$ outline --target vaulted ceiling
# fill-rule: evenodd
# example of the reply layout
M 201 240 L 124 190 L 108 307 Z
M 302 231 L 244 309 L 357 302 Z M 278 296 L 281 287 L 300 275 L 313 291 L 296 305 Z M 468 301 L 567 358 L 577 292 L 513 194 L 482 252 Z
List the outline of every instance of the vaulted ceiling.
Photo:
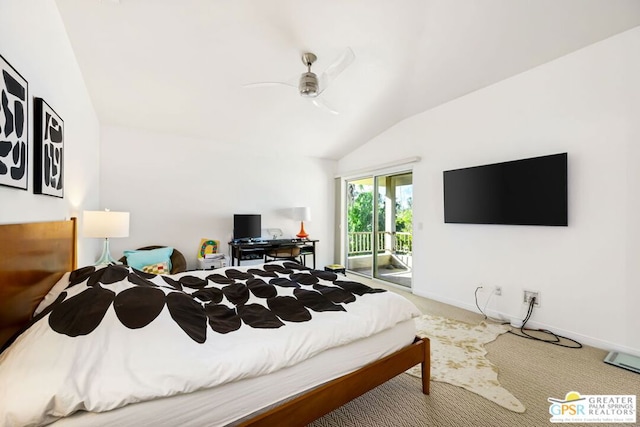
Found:
M 631 28 L 640 25 L 640 1 L 634 0 L 251 0 L 55 0 L 101 123 L 193 137 L 200 143 L 228 144 L 257 152 L 264 150 L 337 159 L 404 119 L 514 75 Z M 243 85 L 259 82 L 294 82 L 306 70 L 300 58 L 303 52 L 313 52 L 318 58 L 311 70 L 321 75 L 350 46 L 356 59 L 328 85 L 319 98 L 339 115 L 317 107 L 298 94 L 296 87 L 282 85 L 247 87 Z

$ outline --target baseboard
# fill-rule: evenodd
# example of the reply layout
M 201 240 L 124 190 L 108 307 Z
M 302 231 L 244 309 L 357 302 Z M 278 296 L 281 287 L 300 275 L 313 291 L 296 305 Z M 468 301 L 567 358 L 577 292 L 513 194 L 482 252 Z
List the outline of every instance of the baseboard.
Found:
M 608 351 L 618 351 L 640 357 L 640 349 L 626 346 L 564 329 L 557 326 L 530 320 L 527 324 L 529 328 L 549 330 L 558 335 L 567 337 L 577 341 L 582 344 Z M 428 293 L 417 292 L 413 291 L 414 295 L 430 299 L 474 312 L 479 313 L 477 307 L 468 303 L 448 298 L 444 298 L 439 295 Z M 491 318 L 504 319 L 505 321 L 522 320 L 516 315 L 505 313 L 490 309 L 487 309 L 485 314 Z

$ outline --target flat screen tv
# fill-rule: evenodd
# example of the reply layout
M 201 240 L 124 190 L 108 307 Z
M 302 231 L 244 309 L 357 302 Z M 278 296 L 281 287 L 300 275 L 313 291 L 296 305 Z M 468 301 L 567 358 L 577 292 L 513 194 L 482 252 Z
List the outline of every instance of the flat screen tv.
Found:
M 249 241 L 256 240 L 261 238 L 261 214 L 234 214 L 234 221 L 233 236 L 234 240 L 245 241 Z
M 567 153 L 557 154 L 447 171 L 443 171 L 444 193 L 444 213 L 445 223 L 497 224 L 521 225 L 568 226 L 567 191 Z

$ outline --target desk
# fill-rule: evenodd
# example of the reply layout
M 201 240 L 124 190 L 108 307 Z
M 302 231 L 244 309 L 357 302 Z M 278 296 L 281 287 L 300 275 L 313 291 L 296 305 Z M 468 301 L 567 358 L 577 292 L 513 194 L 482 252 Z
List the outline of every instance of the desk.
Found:
M 265 252 L 269 250 L 281 248 L 300 247 L 300 255 L 303 259 L 306 266 L 306 257 L 310 255 L 313 256 L 313 269 L 316 269 L 316 260 L 315 253 L 318 240 L 300 239 L 280 239 L 276 240 L 266 240 L 250 242 L 237 242 L 233 241 L 228 243 L 231 251 L 231 265 L 234 266 L 237 259 L 239 267 L 242 260 L 257 260 L 264 259 Z

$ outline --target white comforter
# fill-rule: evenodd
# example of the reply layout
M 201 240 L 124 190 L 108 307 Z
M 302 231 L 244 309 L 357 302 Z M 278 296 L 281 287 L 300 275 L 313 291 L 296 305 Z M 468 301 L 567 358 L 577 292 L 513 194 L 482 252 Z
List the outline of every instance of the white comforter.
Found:
M 375 334 L 420 314 L 411 302 L 394 293 L 372 289 L 333 273 L 307 269 L 294 263 L 284 262 L 246 267 L 232 267 L 211 271 L 194 271 L 171 276 L 155 276 L 119 265 L 99 270 L 84 268 L 65 276 L 46 299 L 50 304 L 22 334 L 0 356 L 0 426 L 44 425 L 80 410 L 102 412 L 136 402 L 203 389 L 244 378 L 266 374 L 297 363 L 325 350 Z

